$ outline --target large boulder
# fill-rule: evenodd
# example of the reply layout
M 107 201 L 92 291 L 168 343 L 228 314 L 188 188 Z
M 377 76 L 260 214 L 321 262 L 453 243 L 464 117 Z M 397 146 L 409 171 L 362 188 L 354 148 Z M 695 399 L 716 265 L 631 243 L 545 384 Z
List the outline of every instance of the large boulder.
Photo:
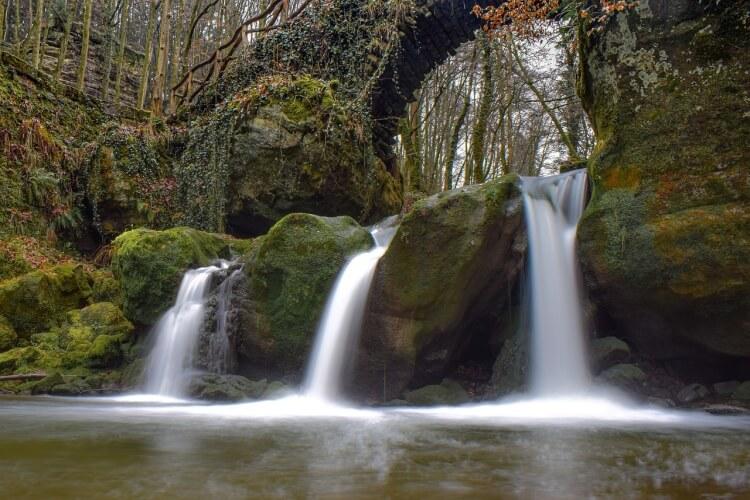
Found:
M 493 325 L 512 291 L 522 266 L 525 247 L 520 194 L 515 175 L 485 183 L 439 194 L 419 201 L 404 218 L 389 248 L 377 266 L 365 315 L 354 379 L 357 391 L 366 398 L 387 401 L 396 397 L 408 386 L 415 387 L 440 381 L 445 375 L 446 369 L 457 361 L 482 329 L 476 320 L 489 317 L 488 322 Z M 490 341 L 485 341 L 482 349 L 489 350 Z
M 4 316 L 10 323 L 19 337 L 25 338 L 34 333 L 44 331 L 59 324 L 66 312 L 89 304 L 93 293 L 91 275 L 81 265 L 65 264 L 25 274 L 15 278 L 0 282 L 0 316 Z
M 276 76 L 263 79 L 240 92 L 212 113 L 191 124 L 186 150 L 175 171 L 188 207 L 187 222 L 193 226 L 216 230 L 225 228 L 232 234 L 251 236 L 262 234 L 285 215 L 294 212 L 307 212 L 326 216 L 349 215 L 361 221 L 372 221 L 398 211 L 402 205 L 398 179 L 388 173 L 366 138 L 368 134 L 364 119 L 358 116 L 354 107 L 336 93 L 336 84 L 305 76 L 295 77 Z
M 233 328 L 232 336 L 236 338 L 240 370 L 253 378 L 298 377 L 304 368 L 322 311 L 335 279 L 348 257 L 369 248 L 374 244 L 371 235 L 350 217 L 329 218 L 306 214 L 290 214 L 274 225 L 267 235 L 256 240 L 252 249 L 243 257 L 246 279 L 238 282 L 233 292 L 236 299 L 233 306 L 239 309 Z
M 114 252 L 112 262 L 112 269 L 121 286 L 123 295 L 123 310 L 130 320 L 143 325 L 153 325 L 163 313 L 174 303 L 181 279 L 188 269 L 207 265 L 219 258 L 231 256 L 230 242 L 218 235 L 183 227 L 160 231 L 145 229 L 132 230 L 118 236 L 114 242 Z
M 597 146 L 589 164 L 594 186 L 592 201 L 579 227 L 580 254 L 586 279 L 593 296 L 617 325 L 618 333 L 629 340 L 641 352 L 655 359 L 688 358 L 698 363 L 717 353 L 740 357 L 750 357 L 750 148 L 746 147 L 750 132 L 750 23 L 746 20 L 750 1 L 711 2 L 653 0 L 640 2 L 634 10 L 615 15 L 603 30 L 582 28 L 581 52 L 583 64 L 579 89 L 597 135 Z
M 88 375 L 92 369 L 105 369 L 109 370 L 117 368 L 128 358 L 134 327 L 124 316 L 121 310 L 112 303 L 102 302 L 68 312 L 60 325 L 49 330 L 31 335 L 26 345 L 14 348 L 0 354 L 0 374 L 38 372 L 52 372 L 60 370 L 81 375 Z

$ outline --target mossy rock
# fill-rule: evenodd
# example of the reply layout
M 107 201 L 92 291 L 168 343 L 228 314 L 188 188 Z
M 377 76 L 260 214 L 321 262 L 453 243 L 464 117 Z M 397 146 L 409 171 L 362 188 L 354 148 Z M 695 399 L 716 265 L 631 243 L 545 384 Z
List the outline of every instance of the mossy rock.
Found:
M 471 340 L 471 334 L 465 330 L 473 322 L 496 314 L 507 302 L 522 268 L 525 239 L 522 222 L 522 205 L 516 176 L 507 176 L 490 182 L 438 194 L 418 201 L 402 221 L 387 251 L 379 263 L 372 284 L 359 348 L 355 379 L 358 387 L 351 387 L 365 398 L 387 401 L 396 397 L 407 387 L 442 379 L 448 366 L 459 357 Z M 387 394 L 383 395 L 383 378 L 388 380 Z
M 0 352 L 6 351 L 14 347 L 18 339 L 17 335 L 14 328 L 6 318 L 0 315 Z
M 192 124 L 185 152 L 176 170 L 183 194 L 187 223 L 192 226 L 246 236 L 261 235 L 288 213 L 307 212 L 326 216 L 349 215 L 362 222 L 374 221 L 399 211 L 402 203 L 399 180 L 387 172 L 383 163 L 374 153 L 368 138 L 368 128 L 349 101 L 336 94 L 336 83 L 299 75 L 294 77 L 280 76 L 268 77 L 238 93 L 219 109 Z
M 39 271 L 32 272 L 0 283 L 0 315 L 5 316 L 20 337 L 25 338 L 34 333 L 47 330 L 58 325 L 66 312 L 87 305 L 90 301 L 92 294 L 90 276 L 81 265 L 66 264 Z
M 215 401 L 238 401 L 248 399 L 259 399 L 265 392 L 268 384 L 265 379 L 258 381 L 252 381 L 242 376 L 236 375 L 205 374 L 194 377 L 191 381 L 188 391 L 191 396 L 199 399 Z
M 63 371 L 67 374 L 89 375 L 90 370 L 118 368 L 126 358 L 127 350 L 134 327 L 125 317 L 120 309 L 112 303 L 103 302 L 90 305 L 81 309 L 68 312 L 60 327 L 30 336 L 29 345 L 12 349 L 0 355 L 0 374 Z
M 584 35 L 581 41 L 583 68 L 579 89 L 597 135 L 597 146 L 589 164 L 594 187 L 591 203 L 580 224 L 578 235 L 583 270 L 594 301 L 615 321 L 618 331 L 642 353 L 657 359 L 692 356 L 699 362 L 721 354 L 750 357 L 750 152 L 747 146 L 750 127 L 750 25 L 744 21 L 750 1 L 723 3 L 707 9 L 694 2 L 641 2 L 634 11 L 615 15 L 602 34 Z
M 433 385 L 427 386 L 411 391 L 406 392 L 403 397 L 409 404 L 419 406 L 456 405 L 466 403 L 470 401 L 469 395 L 461 385 L 454 381 L 449 379 L 445 379 L 438 385 Z
M 230 250 L 228 244 L 221 236 L 189 228 L 175 228 L 163 231 L 138 229 L 121 234 L 114 242 L 114 253 L 112 263 L 112 269 L 121 286 L 123 297 L 123 309 L 126 315 L 131 321 L 144 325 L 152 325 L 174 302 L 181 279 L 188 269 L 207 265 L 221 257 L 229 257 Z
M 348 257 L 369 248 L 374 244 L 371 235 L 350 217 L 329 218 L 306 214 L 290 214 L 274 225 L 267 235 L 259 239 L 244 258 L 248 287 L 241 308 L 241 330 L 238 350 L 241 363 L 254 368 L 257 376 L 282 375 L 299 375 L 305 365 L 316 328 L 326 300 L 336 277 Z

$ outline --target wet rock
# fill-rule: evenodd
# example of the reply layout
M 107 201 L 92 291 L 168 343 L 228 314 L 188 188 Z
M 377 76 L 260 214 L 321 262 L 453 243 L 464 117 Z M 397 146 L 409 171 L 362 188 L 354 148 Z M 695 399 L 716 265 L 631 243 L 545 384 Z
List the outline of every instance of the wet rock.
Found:
M 266 380 L 252 381 L 242 376 L 236 375 L 203 374 L 193 377 L 188 390 L 189 396 L 199 399 L 218 401 L 237 401 L 245 399 L 259 399 L 264 393 L 268 384 Z
M 625 363 L 630 360 L 631 352 L 629 346 L 623 341 L 615 337 L 605 337 L 592 340 L 591 346 L 592 366 L 595 371 L 602 371 L 616 364 Z
M 506 305 L 523 265 L 525 246 L 520 195 L 516 186 L 517 176 L 507 176 L 495 181 L 442 193 L 420 200 L 404 218 L 388 250 L 378 265 L 365 314 L 355 373 L 356 391 L 364 399 L 386 401 L 398 396 L 406 387 L 429 383 L 446 377 L 446 368 L 467 349 L 480 328 L 470 328 L 491 315 L 496 323 L 498 312 Z M 383 380 L 388 381 L 383 395 Z
M 632 390 L 637 391 L 642 388 L 646 381 L 647 377 L 641 368 L 633 364 L 618 364 L 609 368 L 600 374 L 597 378 L 600 381 L 627 390 Z
M 82 378 L 76 378 L 68 382 L 62 384 L 54 385 L 48 392 L 53 395 L 64 396 L 76 396 L 88 394 L 92 392 L 92 387 Z
M 348 257 L 370 248 L 374 243 L 370 234 L 349 217 L 326 218 L 308 214 L 291 214 L 279 221 L 268 234 L 255 240 L 252 249 L 243 258 L 246 279 L 236 285 L 232 292 L 236 299 L 233 306 L 239 312 L 235 323 L 237 343 L 236 349 L 241 373 L 257 378 L 281 379 L 286 376 L 298 377 L 305 367 L 314 336 L 322 311 L 335 279 Z
M 689 403 L 706 398 L 711 393 L 704 385 L 695 383 L 686 386 L 679 391 L 677 395 L 677 400 L 681 403 Z
M 59 372 L 56 372 L 35 383 L 31 387 L 31 394 L 37 395 L 40 394 L 49 394 L 55 386 L 63 385 L 65 382 L 62 376 Z
M 261 397 L 263 399 L 274 399 L 282 397 L 293 393 L 292 389 L 287 385 L 279 381 L 271 381 L 267 386 Z
M 411 391 L 404 393 L 403 399 L 411 405 L 420 406 L 455 405 L 461 404 L 470 401 L 470 397 L 460 384 L 450 379 L 444 379 L 440 385 L 433 385 L 427 386 Z
M 666 398 L 656 397 L 646 397 L 646 402 L 651 405 L 663 408 L 674 408 L 676 405 L 674 401 L 670 399 Z
M 717 396 L 723 396 L 721 397 L 731 396 L 734 391 L 739 387 L 740 383 L 737 381 L 726 381 L 713 384 L 712 387 Z
M 700 407 L 702 410 L 708 413 L 716 415 L 739 416 L 750 415 L 750 409 L 737 406 L 722 404 L 711 404 Z
M 163 231 L 138 229 L 121 234 L 114 242 L 114 253 L 112 263 L 113 272 L 121 283 L 123 294 L 123 309 L 126 315 L 131 321 L 144 325 L 152 325 L 173 304 L 183 275 L 188 269 L 207 265 L 220 257 L 229 257 L 231 242 L 216 235 L 189 228 L 174 228 Z
M 500 396 L 522 391 L 526 386 L 528 378 L 528 363 L 529 359 L 528 346 L 528 335 L 525 330 L 516 329 L 518 330 L 504 342 L 500 352 L 494 364 L 491 381 L 492 391 L 494 396 Z
M 686 359 L 698 371 L 719 354 L 750 358 L 750 204 L 748 169 L 750 163 L 748 102 L 740 89 L 750 88 L 750 24 L 741 21 L 747 9 L 747 2 L 716 2 L 710 10 L 696 2 L 641 1 L 633 12 L 617 14 L 602 33 L 582 35 L 582 75 L 578 86 L 597 137 L 597 148 L 588 165 L 594 187 L 592 199 L 578 229 L 579 251 L 586 282 L 596 303 L 608 313 L 625 339 L 640 353 L 656 360 Z
M 732 394 L 732 398 L 739 400 L 746 401 L 750 401 L 750 381 L 746 381 L 741 384 L 734 390 Z

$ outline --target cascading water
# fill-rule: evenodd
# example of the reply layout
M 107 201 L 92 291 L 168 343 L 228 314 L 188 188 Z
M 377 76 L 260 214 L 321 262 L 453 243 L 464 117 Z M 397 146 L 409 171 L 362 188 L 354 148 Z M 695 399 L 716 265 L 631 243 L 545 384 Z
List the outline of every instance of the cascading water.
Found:
M 232 350 L 229 335 L 230 318 L 233 286 L 243 277 L 243 268 L 239 267 L 230 273 L 219 286 L 217 292 L 216 321 L 216 330 L 208 339 L 206 362 L 206 367 L 211 373 L 224 374 L 229 373 L 236 363 Z
M 587 389 L 590 379 L 585 348 L 578 261 L 575 253 L 577 224 L 584 210 L 587 185 L 587 173 L 581 170 L 550 177 L 527 177 L 522 180 L 523 194 L 529 243 L 531 298 L 531 388 L 534 396 L 555 396 L 582 393 Z
M 346 361 L 346 355 L 359 337 L 364 310 L 373 276 L 378 262 L 385 252 L 396 230 L 395 218 L 389 218 L 370 229 L 376 245 L 370 250 L 355 256 L 342 268 L 327 302 L 322 320 L 318 329 L 313 353 L 309 362 L 305 386 L 306 395 L 314 398 L 331 401 L 338 398 L 342 374 Z
M 192 359 L 203 322 L 206 302 L 213 276 L 218 272 L 227 267 L 228 263 L 223 261 L 217 265 L 190 270 L 184 276 L 181 283 L 175 305 L 164 314 L 155 327 L 154 334 L 156 341 L 148 360 L 145 389 L 147 393 L 163 396 L 178 397 L 183 396 L 187 381 L 186 373 L 192 366 Z

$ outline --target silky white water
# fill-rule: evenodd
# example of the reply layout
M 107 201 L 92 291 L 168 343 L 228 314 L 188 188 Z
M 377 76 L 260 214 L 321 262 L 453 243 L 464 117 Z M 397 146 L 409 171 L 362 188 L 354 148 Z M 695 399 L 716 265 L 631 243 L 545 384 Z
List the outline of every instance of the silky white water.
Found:
M 188 378 L 187 373 L 192 367 L 192 360 L 205 314 L 206 301 L 214 274 L 226 267 L 227 262 L 222 262 L 218 265 L 189 270 L 183 277 L 174 306 L 165 313 L 154 328 L 155 344 L 148 359 L 145 388 L 147 393 L 174 398 L 178 398 L 184 395 Z
M 333 401 L 339 396 L 341 379 L 346 361 L 347 354 L 351 352 L 360 333 L 364 310 L 373 276 L 378 262 L 385 252 L 395 232 L 394 218 L 389 218 L 370 229 L 376 245 L 371 250 L 355 255 L 344 267 L 338 277 L 327 302 L 323 316 L 316 335 L 315 343 L 309 363 L 305 386 L 305 394 L 311 398 Z
M 531 300 L 531 390 L 533 396 L 554 396 L 580 394 L 587 391 L 590 381 L 585 344 L 578 262 L 576 255 L 576 235 L 577 225 L 585 206 L 587 180 L 586 171 L 575 171 L 551 177 L 523 178 L 522 183 L 524 204 L 529 244 L 529 272 Z

